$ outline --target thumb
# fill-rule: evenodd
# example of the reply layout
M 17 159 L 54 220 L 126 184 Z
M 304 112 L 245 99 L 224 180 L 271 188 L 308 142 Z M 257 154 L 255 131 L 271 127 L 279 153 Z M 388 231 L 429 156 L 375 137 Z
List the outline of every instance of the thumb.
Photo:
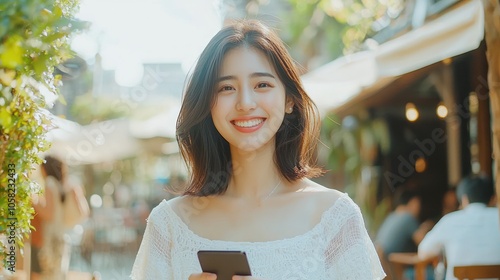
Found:
M 217 279 L 217 275 L 212 273 L 202 273 L 203 279 L 206 280 L 215 280 Z

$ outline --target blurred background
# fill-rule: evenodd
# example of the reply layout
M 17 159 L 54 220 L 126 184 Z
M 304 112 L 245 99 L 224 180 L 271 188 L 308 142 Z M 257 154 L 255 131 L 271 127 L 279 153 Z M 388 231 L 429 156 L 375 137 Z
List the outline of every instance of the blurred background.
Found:
M 69 164 L 71 175 L 81 181 L 91 208 L 91 218 L 72 230 L 72 254 L 70 270 L 90 273 L 99 272 L 103 279 L 127 279 L 145 227 L 145 220 L 151 209 L 162 200 L 174 196 L 166 190 L 181 188 L 187 176 L 175 139 L 175 125 L 186 77 L 208 40 L 226 23 L 239 18 L 258 18 L 276 28 L 299 66 L 306 89 L 316 102 L 321 113 L 323 126 L 317 160 L 330 171 L 318 180 L 326 186 L 348 192 L 361 207 L 370 233 L 375 235 L 380 224 L 392 208 L 394 194 L 401 186 L 419 189 L 423 193 L 421 221 L 441 217 L 445 192 L 453 189 L 462 177 L 470 173 L 493 175 L 490 107 L 486 82 L 487 64 L 483 39 L 484 22 L 481 1 L 437 0 L 347 0 L 221 0 L 217 1 L 197 0 L 82 0 L 76 18 L 90 23 L 87 29 L 73 36 L 71 46 L 76 55 L 56 68 L 63 77 L 62 94 L 67 104 L 59 103 L 55 97 L 48 103 L 55 103 L 50 110 L 58 127 L 49 132 L 49 140 L 53 143 L 49 153 L 58 155 Z

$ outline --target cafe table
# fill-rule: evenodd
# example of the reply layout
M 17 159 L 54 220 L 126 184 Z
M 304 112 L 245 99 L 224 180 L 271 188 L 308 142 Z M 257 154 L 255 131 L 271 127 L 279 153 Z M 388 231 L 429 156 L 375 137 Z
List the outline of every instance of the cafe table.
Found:
M 398 277 L 398 279 L 402 279 L 403 272 L 405 267 L 412 266 L 414 267 L 415 275 L 415 280 L 426 280 L 426 270 L 427 266 L 431 265 L 435 267 L 439 261 L 439 257 L 421 258 L 418 257 L 417 253 L 391 253 L 388 257 L 389 262 L 391 263 L 395 271 L 395 273 Z

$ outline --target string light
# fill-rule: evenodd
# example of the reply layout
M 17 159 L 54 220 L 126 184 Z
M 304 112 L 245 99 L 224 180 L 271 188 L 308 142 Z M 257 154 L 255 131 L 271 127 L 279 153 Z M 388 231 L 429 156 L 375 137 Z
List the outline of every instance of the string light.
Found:
M 411 122 L 412 122 L 416 121 L 419 117 L 419 113 L 416 107 L 412 102 L 406 104 L 406 110 L 405 114 L 407 119 Z
M 437 107 L 436 109 L 436 113 L 439 118 L 444 119 L 448 114 L 448 110 L 446 106 L 441 102 L 440 102 Z

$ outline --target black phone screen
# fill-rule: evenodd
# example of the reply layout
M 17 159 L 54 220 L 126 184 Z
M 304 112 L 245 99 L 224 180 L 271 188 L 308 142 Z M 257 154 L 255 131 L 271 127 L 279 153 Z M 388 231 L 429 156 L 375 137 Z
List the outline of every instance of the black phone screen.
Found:
M 247 259 L 245 252 L 239 251 L 206 251 L 202 250 L 197 252 L 198 258 L 203 272 L 208 272 L 217 274 L 217 280 L 231 280 L 232 276 L 235 275 L 250 276 L 251 274 L 250 268 Z

